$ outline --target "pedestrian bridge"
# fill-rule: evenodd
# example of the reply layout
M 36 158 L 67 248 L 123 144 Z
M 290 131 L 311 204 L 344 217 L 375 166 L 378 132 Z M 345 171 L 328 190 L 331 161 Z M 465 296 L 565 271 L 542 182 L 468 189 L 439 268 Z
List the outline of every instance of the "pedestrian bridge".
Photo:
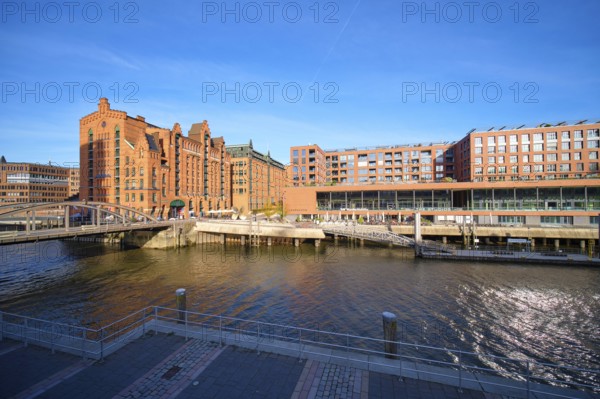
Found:
M 0 206 L 0 245 L 41 241 L 45 240 L 62 239 L 102 234 L 115 233 L 137 230 L 146 230 L 163 229 L 172 226 L 174 222 L 161 221 L 136 209 L 121 205 L 90 201 L 47 203 L 8 204 Z
M 413 239 L 405 236 L 394 233 L 388 230 L 384 230 L 362 225 L 348 225 L 326 224 L 322 226 L 323 233 L 336 236 L 342 236 L 359 239 L 388 244 L 405 247 L 414 247 L 415 243 Z

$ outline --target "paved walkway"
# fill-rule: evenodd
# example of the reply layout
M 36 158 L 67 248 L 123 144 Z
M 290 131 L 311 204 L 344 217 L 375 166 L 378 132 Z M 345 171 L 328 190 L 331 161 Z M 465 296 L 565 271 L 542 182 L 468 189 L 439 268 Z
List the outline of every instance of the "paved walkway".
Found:
M 165 334 L 149 334 L 134 341 L 101 361 L 93 362 L 59 352 L 52 354 L 50 350 L 6 340 L 0 342 L 0 398 L 116 398 L 278 398 L 304 399 L 309 398 L 349 398 L 353 399 L 382 398 L 462 398 L 500 399 L 507 397 L 463 389 L 460 393 L 456 387 L 405 378 L 401 380 L 394 376 L 310 360 L 299 360 L 294 357 L 253 351 L 232 346 L 220 346 L 214 343 Z

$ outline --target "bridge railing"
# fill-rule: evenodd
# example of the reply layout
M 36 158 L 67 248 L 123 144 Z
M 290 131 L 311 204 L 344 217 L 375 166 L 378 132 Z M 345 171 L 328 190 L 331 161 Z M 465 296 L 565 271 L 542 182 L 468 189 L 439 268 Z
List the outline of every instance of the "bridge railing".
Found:
M 392 242 L 400 245 L 409 246 L 414 245 L 414 239 L 385 230 L 359 225 L 331 225 L 327 224 L 322 227 L 323 231 L 330 234 L 335 234 L 344 235 L 356 238 L 361 238 L 371 240 L 387 242 Z
M 104 327 L 96 329 L 85 328 L 8 313 L 0 312 L 0 340 L 8 338 L 80 355 L 85 358 L 101 359 L 132 340 L 149 332 L 176 333 L 181 336 L 249 348 L 254 350 L 280 353 L 301 358 L 309 358 L 416 379 L 440 382 L 462 388 L 482 387 L 488 392 L 510 392 L 511 396 L 530 397 L 533 393 L 546 397 L 585 397 L 584 391 L 593 395 L 600 393 L 600 370 L 575 367 L 466 351 L 460 349 L 437 347 L 397 341 L 388 341 L 345 333 L 333 332 L 203 313 L 154 306 L 142 309 Z M 387 344 L 396 344 L 396 353 L 386 353 L 383 349 Z

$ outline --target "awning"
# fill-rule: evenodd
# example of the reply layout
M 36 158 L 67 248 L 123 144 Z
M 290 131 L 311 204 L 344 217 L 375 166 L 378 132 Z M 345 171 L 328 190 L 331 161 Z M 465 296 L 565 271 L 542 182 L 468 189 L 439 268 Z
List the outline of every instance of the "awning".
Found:
M 171 201 L 170 206 L 171 207 L 185 207 L 185 204 L 182 200 L 178 199 L 176 200 Z

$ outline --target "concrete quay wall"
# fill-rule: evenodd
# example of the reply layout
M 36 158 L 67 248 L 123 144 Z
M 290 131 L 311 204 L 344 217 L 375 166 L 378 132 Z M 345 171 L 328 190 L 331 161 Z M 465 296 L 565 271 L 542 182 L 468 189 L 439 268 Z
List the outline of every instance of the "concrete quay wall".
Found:
M 570 227 L 530 227 L 508 226 L 480 226 L 476 225 L 474 230 L 477 237 L 482 238 L 521 238 L 544 239 L 598 240 L 598 228 Z M 463 225 L 455 224 L 457 225 L 421 225 L 421 231 L 423 236 L 459 237 L 463 235 Z M 393 232 L 404 235 L 412 236 L 414 232 L 414 226 L 410 225 L 405 225 L 401 226 L 392 226 Z M 466 225 L 466 234 L 471 235 L 473 229 L 471 225 Z M 378 228 L 387 229 L 387 226 L 378 226 Z

